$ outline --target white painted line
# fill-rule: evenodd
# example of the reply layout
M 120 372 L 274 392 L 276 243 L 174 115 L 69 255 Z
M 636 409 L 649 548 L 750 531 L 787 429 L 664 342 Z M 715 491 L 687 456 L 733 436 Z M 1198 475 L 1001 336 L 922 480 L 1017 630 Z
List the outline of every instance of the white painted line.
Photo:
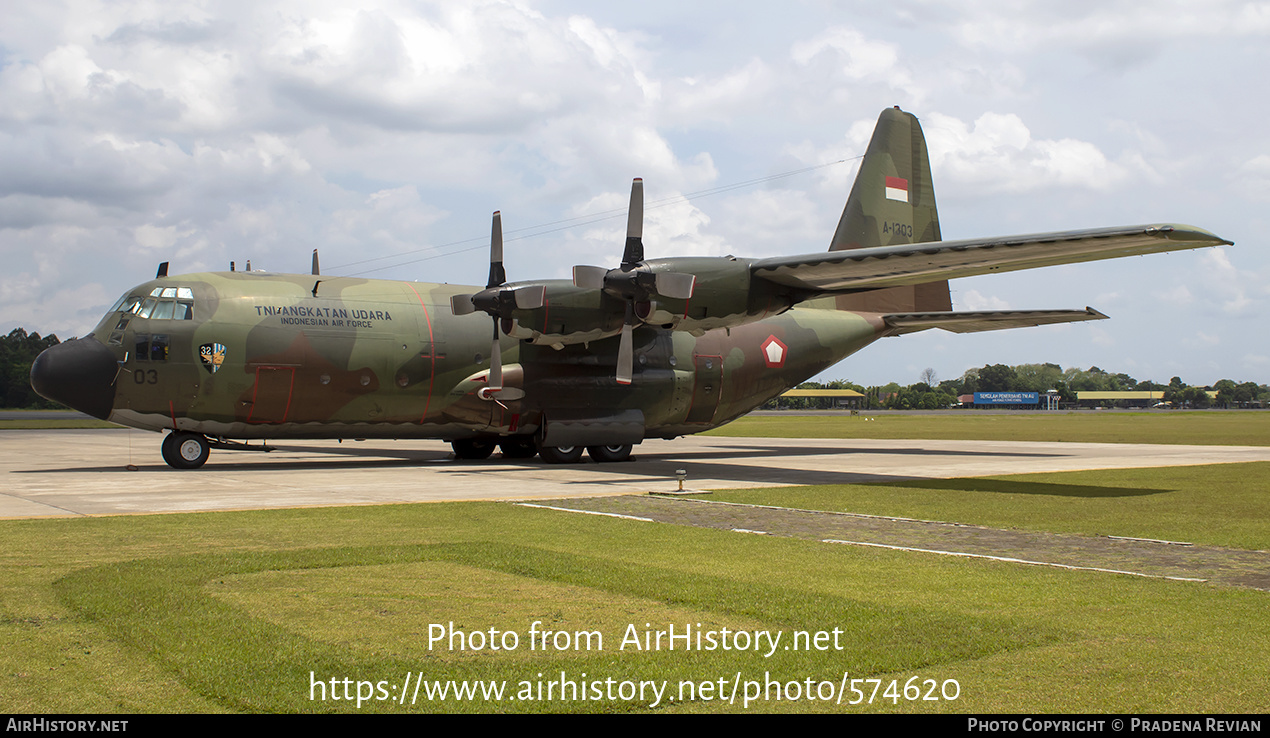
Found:
M 612 513 L 595 511 L 574 509 L 536 504 L 523 503 L 512 503 L 522 506 L 560 511 L 584 514 L 612 517 L 644 522 L 657 522 L 650 518 L 641 517 Z
M 1134 537 L 1107 535 L 1106 538 L 1118 540 L 1153 543 L 1182 546 L 1193 546 L 1194 544 L 1190 542 L 1180 542 L 1161 539 L 1155 539 Z
M 682 502 L 693 502 L 707 504 L 723 505 L 791 512 L 841 516 L 859 518 L 949 526 L 954 527 L 968 527 L 989 529 L 982 526 L 955 522 L 866 514 L 841 511 L 819 510 L 799 508 L 794 508 L 748 503 L 741 503 L 717 500 L 691 499 L 686 499 Z
M 979 558 L 1011 563 L 1018 563 L 1030 565 L 1046 566 L 1071 570 L 1078 570 L 1129 575 L 1134 576 L 1192 582 L 1206 582 L 1206 579 L 1190 578 L 1161 575 L 1154 575 L 1138 572 L 1092 567 L 1086 567 L 1048 562 L 1034 561 L 1014 558 L 962 552 L 925 549 L 884 544 L 830 539 L 825 539 L 821 542 L 883 548 L 903 551 L 927 553 L 970 558 Z
M 738 528 L 734 528 L 730 531 L 741 533 L 747 533 L 759 535 L 768 535 L 768 532 L 764 531 Z

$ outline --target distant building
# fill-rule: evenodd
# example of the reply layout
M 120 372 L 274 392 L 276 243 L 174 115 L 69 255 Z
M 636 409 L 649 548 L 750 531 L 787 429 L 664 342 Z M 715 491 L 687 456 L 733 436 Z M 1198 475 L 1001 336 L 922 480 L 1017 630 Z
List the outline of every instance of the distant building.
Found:
M 1082 407 L 1108 406 L 1113 405 L 1144 408 L 1151 407 L 1163 401 L 1164 391 L 1077 391 L 1077 404 Z M 1209 390 L 1205 393 L 1211 398 L 1215 399 L 1218 392 Z
M 854 408 L 859 408 L 865 398 L 865 394 L 849 389 L 790 389 L 777 398 L 777 408 L 781 409 L 780 398 L 829 398 L 837 407 Z

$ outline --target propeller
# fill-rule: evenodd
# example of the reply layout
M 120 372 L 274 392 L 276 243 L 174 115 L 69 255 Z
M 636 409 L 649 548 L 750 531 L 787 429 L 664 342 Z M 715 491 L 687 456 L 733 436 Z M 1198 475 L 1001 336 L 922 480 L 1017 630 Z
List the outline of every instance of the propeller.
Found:
M 633 328 L 651 315 L 654 296 L 683 300 L 691 299 L 697 278 L 692 274 L 668 272 L 655 272 L 646 264 L 642 239 L 644 204 L 643 180 L 637 177 L 632 184 L 628 218 L 627 234 L 622 262 L 618 269 L 579 265 L 573 267 L 573 282 L 577 288 L 602 290 L 625 301 L 625 313 L 620 338 L 615 381 L 623 385 L 630 385 L 633 375 Z
M 506 286 L 506 275 L 503 264 L 503 246 L 501 212 L 495 211 L 492 220 L 489 274 L 486 289 L 478 293 L 454 295 L 450 300 L 453 315 L 468 315 L 478 310 L 488 313 L 493 319 L 493 332 L 487 385 L 477 395 L 486 400 L 502 399 L 515 400 L 524 397 L 524 390 L 502 386 L 501 349 L 499 339 L 500 324 L 505 321 L 510 326 L 513 311 L 520 309 L 533 309 L 541 307 L 545 300 L 545 287 L 541 285 Z

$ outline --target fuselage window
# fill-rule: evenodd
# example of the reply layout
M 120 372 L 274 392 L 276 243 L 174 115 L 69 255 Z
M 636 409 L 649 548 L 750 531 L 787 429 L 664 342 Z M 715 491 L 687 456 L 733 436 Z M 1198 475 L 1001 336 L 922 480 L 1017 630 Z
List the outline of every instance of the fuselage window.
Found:
M 126 328 L 130 320 L 130 316 L 125 313 L 120 318 L 115 328 L 109 336 L 108 343 L 114 345 L 122 346 L 123 332 Z
M 169 336 L 162 334 L 135 334 L 135 356 L 137 361 L 146 361 L 163 362 L 167 360 L 169 351 Z
M 150 348 L 150 361 L 166 361 L 168 357 L 168 335 L 155 334 L 151 337 Z

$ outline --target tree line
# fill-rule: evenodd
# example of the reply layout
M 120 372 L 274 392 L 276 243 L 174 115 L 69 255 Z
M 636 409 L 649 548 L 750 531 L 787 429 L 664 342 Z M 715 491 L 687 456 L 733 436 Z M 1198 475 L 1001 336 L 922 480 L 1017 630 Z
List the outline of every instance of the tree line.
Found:
M 62 406 L 38 396 L 31 388 L 29 379 L 31 364 L 43 350 L 60 342 L 56 335 L 42 337 L 37 333 L 28 334 L 23 328 L 16 328 L 0 340 L 0 407 L 25 409 L 58 408 Z

